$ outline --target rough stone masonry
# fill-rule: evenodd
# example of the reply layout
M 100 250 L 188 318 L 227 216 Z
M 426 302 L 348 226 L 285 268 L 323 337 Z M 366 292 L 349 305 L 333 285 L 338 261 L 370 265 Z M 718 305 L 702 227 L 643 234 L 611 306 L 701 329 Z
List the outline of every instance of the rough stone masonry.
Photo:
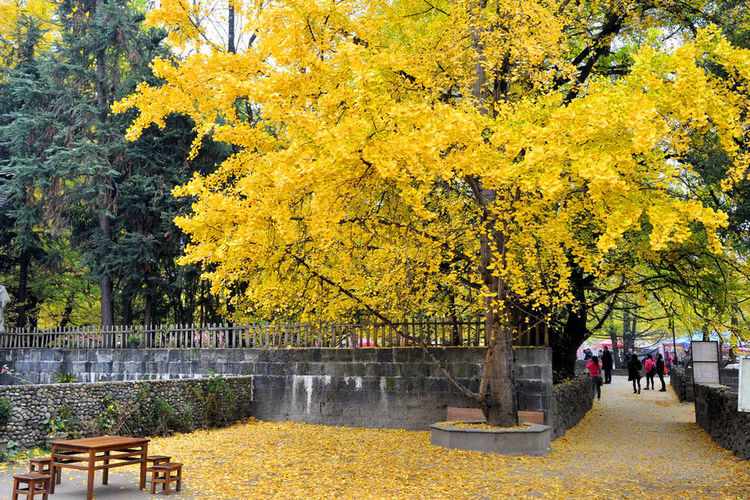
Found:
M 475 407 L 475 401 L 461 394 L 444 376 L 438 368 L 420 348 L 373 348 L 301 349 L 98 349 L 93 350 L 9 349 L 0 351 L 0 363 L 9 365 L 22 377 L 34 383 L 54 382 L 54 373 L 73 373 L 79 381 L 94 382 L 182 379 L 190 379 L 214 373 L 224 376 L 248 376 L 252 378 L 252 416 L 265 420 L 278 421 L 290 420 L 318 424 L 425 430 L 430 424 L 446 419 L 446 406 Z M 560 424 L 567 428 L 580 419 L 580 408 L 590 408 L 590 398 L 585 392 L 567 391 L 562 393 L 567 401 L 576 394 L 588 400 L 576 404 L 555 405 L 555 392 L 552 384 L 551 353 L 550 348 L 517 348 L 515 352 L 519 409 L 544 412 L 544 422 L 549 425 Z M 431 349 L 432 354 L 443 362 L 459 380 L 473 390 L 477 391 L 485 356 L 484 348 L 449 347 Z M 105 388 L 109 384 L 95 384 Z

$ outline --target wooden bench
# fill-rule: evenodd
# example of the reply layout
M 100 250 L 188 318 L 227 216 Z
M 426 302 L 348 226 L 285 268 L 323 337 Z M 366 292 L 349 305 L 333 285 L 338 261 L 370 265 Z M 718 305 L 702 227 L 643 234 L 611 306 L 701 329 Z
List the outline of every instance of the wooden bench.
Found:
M 448 406 L 446 421 L 477 421 L 484 422 L 486 420 L 481 410 L 477 408 L 468 408 L 452 407 Z M 538 424 L 543 425 L 544 421 L 544 412 L 530 411 L 519 411 L 519 422 L 523 424 Z
M 43 500 L 47 500 L 51 481 L 51 476 L 47 474 L 43 474 L 36 472 L 18 474 L 13 476 L 13 486 L 11 500 L 18 500 L 19 493 L 25 496 L 27 500 L 33 500 L 37 494 L 41 494 Z
M 172 460 L 170 456 L 158 455 L 154 455 L 152 456 L 148 456 L 147 459 L 147 463 L 151 465 L 151 466 L 156 465 L 167 463 L 168 463 Z
M 151 486 L 150 494 L 155 494 L 156 484 L 163 484 L 163 491 L 165 495 L 169 495 L 170 491 L 170 484 L 175 481 L 176 485 L 175 491 L 181 491 L 181 476 L 182 464 L 169 462 L 170 463 L 164 463 L 150 467 L 146 470 L 152 473 Z
M 29 472 L 37 472 L 43 474 L 47 474 L 52 475 L 52 457 L 47 457 L 45 458 L 36 458 L 30 459 Z M 61 484 L 61 469 L 57 469 L 55 476 L 55 480 L 56 484 Z

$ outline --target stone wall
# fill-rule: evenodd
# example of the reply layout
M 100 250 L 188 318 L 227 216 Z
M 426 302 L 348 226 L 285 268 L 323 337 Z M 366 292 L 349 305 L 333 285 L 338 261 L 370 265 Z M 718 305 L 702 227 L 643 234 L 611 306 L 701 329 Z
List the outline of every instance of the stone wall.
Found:
M 425 430 L 433 423 L 445 420 L 448 406 L 476 408 L 476 401 L 463 395 L 446 378 L 441 371 L 420 348 L 393 348 L 389 349 L 338 349 L 265 351 L 268 363 L 261 375 L 256 367 L 254 382 L 254 416 L 263 420 L 280 421 L 289 420 L 318 424 Z M 520 410 L 545 412 L 545 422 L 550 421 L 553 398 L 550 349 L 545 348 L 516 348 L 516 377 Z M 431 348 L 432 354 L 448 367 L 453 375 L 472 391 L 477 391 L 486 353 L 483 348 Z
M 212 373 L 220 375 L 252 375 L 256 364 L 262 365 L 261 350 L 251 349 L 55 349 L 38 348 L 34 349 L 0 349 L 0 364 L 7 365 L 31 383 L 42 384 L 54 383 L 56 374 L 63 373 L 73 373 L 78 382 L 120 381 L 161 379 L 165 380 L 204 377 Z M 14 383 L 12 379 L 4 375 L 0 380 L 4 384 Z
M 516 372 L 515 371 L 519 410 L 544 412 L 544 424 L 552 426 L 552 419 L 555 393 L 553 383 L 552 360 L 552 352 L 550 348 L 530 347 L 526 348 L 515 348 Z
M 681 366 L 673 367 L 670 377 L 670 383 L 674 389 L 680 401 L 685 401 L 690 402 L 694 401 L 693 386 L 693 371 L 691 367 L 686 368 Z M 738 390 L 739 380 L 739 373 L 738 369 L 720 369 L 720 375 L 722 384 L 735 390 Z
M 674 366 L 670 375 L 670 383 L 680 402 L 690 402 L 694 401 L 692 378 L 692 369 L 679 366 Z
M 739 369 L 720 369 L 721 384 L 737 390 L 738 390 L 739 384 Z
M 580 375 L 587 374 L 588 372 L 586 368 L 586 366 L 587 360 L 577 359 L 575 363 L 575 373 L 576 375 Z
M 566 431 L 576 425 L 587 413 L 592 408 L 594 395 L 592 389 L 591 380 L 588 375 L 580 375 L 575 378 L 555 384 L 554 389 L 554 405 L 552 422 L 553 434 L 553 440 L 565 434 Z
M 41 442 L 48 430 L 44 420 L 57 415 L 63 406 L 69 406 L 73 417 L 80 419 L 94 419 L 103 412 L 105 396 L 110 395 L 120 403 L 135 401 L 142 391 L 146 392 L 146 405 L 159 397 L 188 418 L 197 419 L 202 412 L 202 403 L 195 390 L 200 390 L 203 380 L 198 379 L 185 380 L 156 381 L 150 382 L 120 382 L 1 386 L 0 397 L 7 397 L 13 406 L 13 410 L 10 422 L 0 434 L 0 438 L 16 441 L 23 447 L 32 447 Z M 250 416 L 252 391 L 252 377 L 226 377 L 226 381 L 237 397 L 238 404 L 236 414 L 227 416 L 230 421 Z M 201 422 L 193 421 L 196 426 Z
M 280 421 L 288 420 L 320 424 L 425 430 L 432 423 L 446 419 L 446 406 L 475 407 L 475 401 L 459 392 L 420 348 L 342 348 L 338 349 L 131 349 L 62 350 L 46 349 L 16 349 L 0 351 L 0 363 L 9 365 L 22 377 L 36 383 L 53 381 L 55 373 L 71 372 L 81 381 L 135 380 L 201 377 L 213 372 L 220 375 L 253 375 L 253 416 L 263 420 Z M 520 410 L 545 412 L 544 422 L 551 424 L 554 398 L 551 365 L 551 350 L 547 348 L 516 348 L 516 377 Z M 484 348 L 453 347 L 449 348 L 431 348 L 431 353 L 449 368 L 454 376 L 473 391 L 477 391 L 486 353 Z
M 750 413 L 738 412 L 738 391 L 724 385 L 710 384 L 706 385 L 700 384 L 695 386 L 695 404 L 696 422 L 707 431 L 713 440 L 725 448 L 731 450 L 744 459 L 750 460 Z

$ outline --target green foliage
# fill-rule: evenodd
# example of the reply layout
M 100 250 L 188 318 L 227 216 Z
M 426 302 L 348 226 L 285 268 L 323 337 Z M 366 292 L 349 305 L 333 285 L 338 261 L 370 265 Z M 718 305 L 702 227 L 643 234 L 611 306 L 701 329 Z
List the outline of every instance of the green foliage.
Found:
M 199 399 L 203 408 L 202 416 L 202 423 L 204 427 L 210 427 L 223 426 L 234 420 L 237 410 L 238 403 L 236 395 L 223 378 L 212 374 L 202 382 L 201 389 L 195 389 L 195 394 Z
M 10 421 L 13 411 L 13 407 L 11 401 L 6 397 L 2 397 L 0 400 L 0 428 L 5 428 Z
M 9 440 L 6 446 L 6 450 L 2 454 L 2 461 L 7 462 L 13 462 L 17 460 L 21 456 L 24 454 L 24 450 L 21 448 L 19 443 L 13 440 Z
M 57 414 L 48 419 L 46 419 L 42 422 L 48 427 L 47 435 L 67 435 L 71 433 L 75 433 L 75 419 L 73 418 L 71 406 L 63 405 L 58 410 Z
M 153 435 L 169 435 L 175 432 L 190 432 L 192 429 L 190 412 L 184 412 L 180 413 L 160 397 L 153 400 L 153 414 L 154 430 Z
M 160 397 L 151 398 L 149 394 L 150 386 L 149 382 L 143 382 L 140 387 L 140 391 L 135 399 L 127 404 L 128 412 L 126 423 L 127 429 L 130 434 L 140 436 L 155 436 L 170 435 L 176 432 L 189 432 L 193 430 L 192 422 L 193 422 L 192 412 L 190 408 L 175 408 Z
M 22 377 L 12 368 L 7 365 L 3 365 L 0 369 L 0 373 L 8 376 L 16 380 L 22 384 L 31 384 L 31 382 L 26 379 Z
M 129 413 L 124 409 L 122 405 L 115 400 L 114 396 L 110 394 L 106 394 L 102 401 L 104 409 L 95 420 L 96 430 L 98 434 L 119 434 L 124 430 L 125 422 Z
M 65 372 L 56 372 L 54 376 L 56 383 L 75 383 L 77 380 L 73 373 Z
M 156 56 L 169 57 L 169 50 L 162 42 L 163 32 L 142 28 L 143 5 L 128 3 L 97 4 L 75 0 L 56 4 L 54 34 L 42 31 L 50 26 L 23 18 L 25 38 L 16 53 L 21 55 L 0 69 L 0 279 L 14 299 L 6 312 L 6 326 L 93 324 L 98 323 L 103 274 L 110 277 L 115 287 L 113 298 L 120 323 L 173 321 L 183 323 L 197 322 L 199 309 L 203 321 L 218 321 L 214 298 L 201 282 L 197 268 L 177 266 L 175 260 L 188 240 L 171 220 L 189 207 L 189 202 L 172 198 L 170 189 L 189 180 L 195 170 L 208 171 L 231 152 L 224 146 L 211 146 L 190 164 L 187 159 L 193 135 L 190 122 L 182 118 L 171 119 L 169 131 L 151 130 L 142 142 L 126 143 L 123 137 L 130 116 L 112 116 L 108 105 L 133 91 L 139 82 L 154 80 L 148 63 Z M 52 45 L 41 42 L 46 37 L 55 39 Z

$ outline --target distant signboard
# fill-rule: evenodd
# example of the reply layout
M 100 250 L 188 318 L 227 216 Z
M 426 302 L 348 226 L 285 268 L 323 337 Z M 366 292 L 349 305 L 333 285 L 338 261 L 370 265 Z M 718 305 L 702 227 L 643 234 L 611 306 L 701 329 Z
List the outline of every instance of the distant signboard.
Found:
M 740 366 L 739 371 L 739 382 L 738 411 L 746 412 L 750 412 L 750 358 L 740 358 L 739 363 Z
M 691 344 L 693 371 L 693 379 L 695 384 L 720 383 L 719 362 L 719 351 L 718 342 L 714 341 L 693 341 Z

